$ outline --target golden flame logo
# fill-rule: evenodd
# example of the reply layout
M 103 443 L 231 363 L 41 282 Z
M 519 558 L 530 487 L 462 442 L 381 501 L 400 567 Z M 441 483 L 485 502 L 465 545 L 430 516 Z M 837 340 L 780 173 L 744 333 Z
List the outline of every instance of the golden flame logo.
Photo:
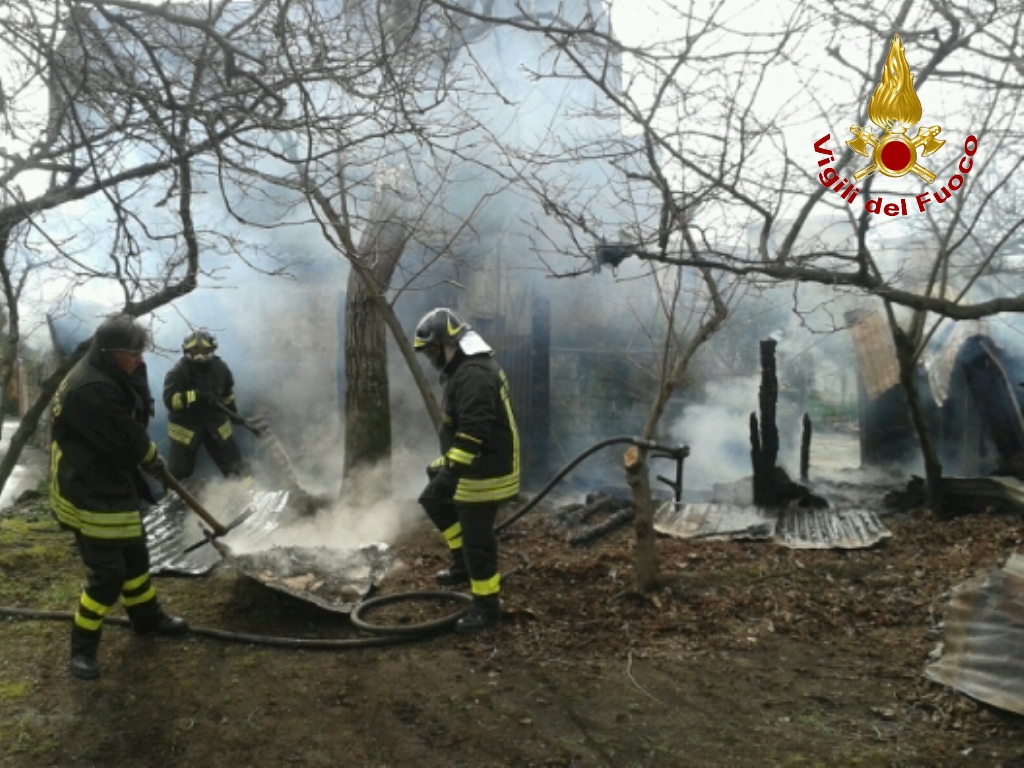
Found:
M 869 101 L 868 114 L 871 121 L 886 132 L 880 137 L 875 137 L 870 130 L 855 125 L 850 128 L 855 138 L 846 142 L 849 147 L 862 156 L 871 158 L 871 164 L 855 172 L 854 179 L 858 182 L 876 170 L 889 177 L 901 177 L 912 171 L 930 185 L 936 179 L 935 174 L 917 163 L 917 150 L 921 147 L 923 157 L 931 155 L 943 146 L 946 141 L 936 139 L 942 128 L 937 125 L 919 129 L 912 139 L 906 135 L 907 129 L 919 122 L 922 116 L 922 106 L 913 86 L 914 75 L 910 71 L 905 55 L 905 50 L 899 35 L 895 33 L 883 70 L 881 80 Z M 867 144 L 874 148 L 869 154 Z

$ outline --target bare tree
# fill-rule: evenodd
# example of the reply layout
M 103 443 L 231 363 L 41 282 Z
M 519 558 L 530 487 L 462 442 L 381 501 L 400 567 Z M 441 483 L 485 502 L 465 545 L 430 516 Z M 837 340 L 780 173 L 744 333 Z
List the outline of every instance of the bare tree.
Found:
M 283 108 L 279 96 L 249 75 L 262 66 L 259 57 L 244 51 L 216 28 L 223 7 L 205 9 L 83 2 L 70 4 L 12 3 L 0 19 L 0 41 L 6 56 L 0 79 L 0 117 L 7 140 L 0 149 L 0 282 L 8 316 L 4 346 L 11 352 L 20 344 L 26 309 L 31 308 L 36 324 L 43 314 L 55 313 L 82 288 L 105 295 L 110 306 L 140 317 L 193 291 L 201 276 L 200 251 L 230 250 L 231 244 L 195 224 L 195 185 L 209 178 L 210 162 L 227 142 Z M 1 489 L 57 387 L 77 358 L 70 356 L 43 382 L 0 463 Z M 4 354 L 0 381 L 8 379 L 13 355 Z M 253 22 L 251 17 L 237 17 L 233 33 Z M 88 201 L 89 216 L 83 216 L 83 201 Z
M 1024 212 L 1002 202 L 1019 166 L 1018 113 L 1021 8 L 948 2 L 888 2 L 863 13 L 834 2 L 820 10 L 800 4 L 782 5 L 768 15 L 726 1 L 658 5 L 659 23 L 643 42 L 620 43 L 595 13 L 582 22 L 565 18 L 543 19 L 525 12 L 510 20 L 462 8 L 469 17 L 529 30 L 548 41 L 551 64 L 537 66 L 536 77 L 582 80 L 602 92 L 637 142 L 597 142 L 590 136 L 560 136 L 557 148 L 515 155 L 516 167 L 552 217 L 570 231 L 585 273 L 598 255 L 620 259 L 633 255 L 651 262 L 777 282 L 826 285 L 838 294 L 958 321 L 1024 310 L 1024 295 L 1002 282 L 994 266 L 1020 232 Z M 610 177 L 622 206 L 637 212 L 634 221 L 610 243 L 592 209 L 592 197 L 575 186 L 556 182 L 557 167 L 568 168 L 585 158 L 603 159 L 617 172 Z M 903 325 L 889 312 L 912 416 L 920 435 L 933 499 L 942 474 L 910 375 L 928 337 L 920 320 Z M 885 245 L 912 236 L 912 221 L 931 224 L 923 279 L 908 279 L 906 260 Z M 870 106 L 878 89 L 916 93 L 937 112 L 881 114 Z M 914 162 L 881 176 L 877 165 L 859 158 L 904 135 Z M 977 96 L 939 114 L 941 94 L 968 83 Z M 846 236 L 830 242 L 819 236 L 820 221 L 846 222 Z M 906 61 L 894 61 L 891 52 L 906 45 Z M 679 249 L 683 238 L 692 238 L 700 247 Z M 905 133 L 922 119 L 916 137 Z M 834 63 L 823 66 L 821 51 Z

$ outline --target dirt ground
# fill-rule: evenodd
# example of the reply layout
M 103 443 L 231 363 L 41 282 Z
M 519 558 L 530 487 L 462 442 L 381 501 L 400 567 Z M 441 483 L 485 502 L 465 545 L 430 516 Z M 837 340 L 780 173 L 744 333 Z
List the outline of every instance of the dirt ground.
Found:
M 0 766 L 205 766 L 573 766 L 1024 765 L 1024 727 L 1020 718 L 987 707 L 922 678 L 950 586 L 989 568 L 1020 545 L 1020 517 L 988 513 L 937 522 L 926 510 L 884 517 L 894 536 L 873 549 L 857 551 L 792 551 L 770 543 L 658 541 L 666 588 L 646 598 L 630 591 L 631 530 L 618 531 L 585 548 L 568 545 L 565 530 L 541 509 L 513 525 L 502 545 L 504 625 L 469 639 L 449 633 L 398 645 L 328 651 L 279 648 L 191 635 L 179 640 L 137 638 L 121 626 L 108 626 L 101 650 L 102 678 L 94 683 L 75 680 L 66 673 L 68 621 L 0 618 Z M 196 626 L 277 636 L 336 638 L 359 637 L 346 616 L 325 611 L 223 567 L 202 578 L 157 578 L 161 600 Z M 0 606 L 71 612 L 84 576 L 69 535 L 57 531 L 38 502 L 0 512 Z M 436 536 L 426 526 L 396 546 L 408 568 L 382 586 L 381 593 L 432 588 L 432 573 L 447 560 Z M 381 609 L 378 619 L 390 624 L 403 607 Z

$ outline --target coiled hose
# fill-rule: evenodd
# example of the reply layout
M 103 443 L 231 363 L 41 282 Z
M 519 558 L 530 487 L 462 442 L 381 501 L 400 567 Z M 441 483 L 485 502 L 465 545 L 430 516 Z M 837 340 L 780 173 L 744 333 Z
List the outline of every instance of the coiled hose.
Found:
M 472 598 L 466 593 L 441 591 L 420 591 L 389 594 L 368 599 L 357 604 L 349 615 L 353 625 L 374 636 L 341 639 L 296 638 L 227 631 L 205 627 L 191 626 L 188 634 L 241 643 L 308 650 L 336 650 L 384 646 L 426 638 L 447 629 L 468 612 Z M 362 617 L 371 609 L 387 604 L 411 600 L 435 600 L 465 603 L 458 611 L 438 619 L 418 624 L 402 625 L 372 625 Z M 74 621 L 74 612 L 0 607 L 0 616 L 23 620 L 49 620 Z M 122 617 L 108 617 L 103 623 L 130 628 L 130 620 Z

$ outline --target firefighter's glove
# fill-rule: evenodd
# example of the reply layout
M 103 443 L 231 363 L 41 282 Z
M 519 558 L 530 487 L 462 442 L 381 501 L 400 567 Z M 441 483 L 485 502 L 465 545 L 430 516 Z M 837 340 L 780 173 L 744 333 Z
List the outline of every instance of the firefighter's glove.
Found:
M 428 487 L 430 494 L 437 499 L 446 500 L 450 500 L 454 498 L 459 480 L 458 474 L 451 467 L 445 466 L 439 469 L 437 473 L 430 481 Z
M 141 469 L 147 474 L 163 484 L 165 478 L 167 474 L 167 466 L 162 456 L 157 452 L 152 459 L 140 465 Z
M 429 480 L 433 481 L 445 466 L 445 460 L 443 456 L 436 459 L 426 466 L 426 473 Z

